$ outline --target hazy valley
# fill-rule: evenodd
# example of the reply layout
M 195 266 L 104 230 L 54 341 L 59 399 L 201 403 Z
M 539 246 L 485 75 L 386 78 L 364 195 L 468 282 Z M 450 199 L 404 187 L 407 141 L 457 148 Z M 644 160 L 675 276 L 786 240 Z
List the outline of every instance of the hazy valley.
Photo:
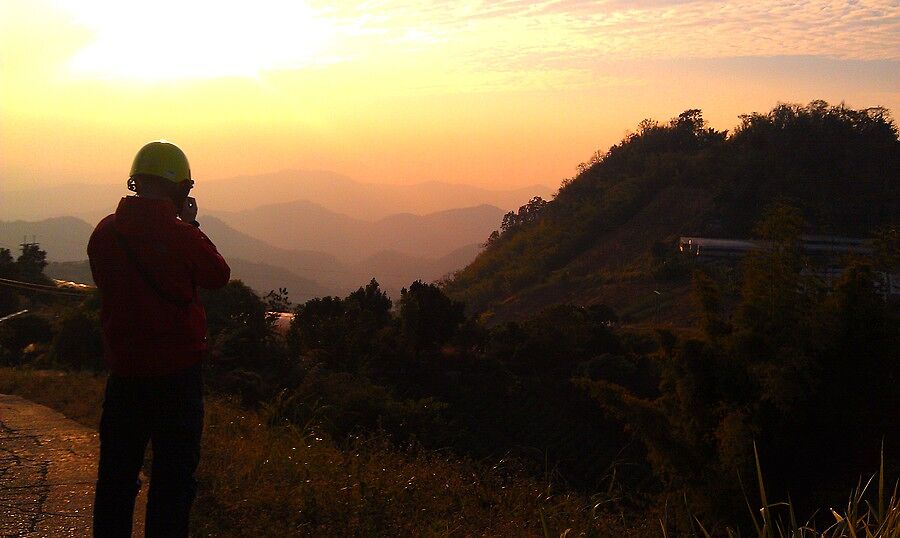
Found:
M 406 186 L 364 184 L 327 172 L 283 173 L 199 183 L 195 193 L 200 205 L 203 228 L 231 263 L 234 275 L 261 293 L 281 287 L 286 287 L 295 301 L 318 296 L 348 292 L 375 277 L 393 296 L 414 280 L 434 281 L 471 263 L 492 231 L 499 228 L 505 206 L 513 210 L 532 196 L 546 194 L 548 189 L 496 191 L 433 182 Z M 85 202 L 74 208 L 64 198 L 44 190 L 4 192 L 0 201 L 0 246 L 15 251 L 24 238 L 35 239 L 48 254 L 48 275 L 82 281 L 88 274 L 85 249 L 94 221 L 114 210 L 117 199 L 128 192 L 111 186 L 74 185 L 64 188 L 84 194 Z M 284 201 L 303 193 L 308 198 Z M 353 217 L 338 210 L 357 211 Z

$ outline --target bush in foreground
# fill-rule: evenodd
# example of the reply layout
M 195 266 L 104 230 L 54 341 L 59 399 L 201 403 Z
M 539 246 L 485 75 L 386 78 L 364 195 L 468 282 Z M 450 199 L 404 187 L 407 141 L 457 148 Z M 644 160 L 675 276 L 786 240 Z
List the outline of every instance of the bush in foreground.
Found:
M 192 536 L 369 536 L 373 535 L 426 536 L 542 536 L 546 527 L 556 535 L 571 529 L 570 534 L 594 536 L 648 536 L 655 518 L 629 526 L 617 518 L 597 512 L 594 505 L 601 501 L 556 488 L 553 484 L 532 480 L 510 460 L 490 467 L 470 460 L 448 457 L 445 453 L 422 450 L 412 445 L 398 449 L 382 435 L 352 437 L 342 448 L 312 425 L 305 430 L 272 418 L 266 411 L 246 412 L 225 398 L 211 397 L 207 399 L 202 455 L 198 476 L 200 488 L 192 520 Z M 0 393 L 15 393 L 53 408 L 93 428 L 98 425 L 104 378 L 86 373 L 67 373 L 0 368 Z
M 488 467 L 475 462 L 409 447 L 399 450 L 380 435 L 353 438 L 341 448 L 312 424 L 304 429 L 282 423 L 274 424 L 268 411 L 246 413 L 225 398 L 208 398 L 202 462 L 198 473 L 201 487 L 194 511 L 192 534 L 199 536 L 391 535 L 408 536 L 578 536 L 757 536 L 761 538 L 795 538 L 894 537 L 900 533 L 900 502 L 896 489 L 887 492 L 883 463 L 878 477 L 852 491 L 847 506 L 831 510 L 830 522 L 799 524 L 790 503 L 769 501 L 758 459 L 756 469 L 762 508 L 751 511 L 755 528 L 747 535 L 726 527 L 708 531 L 688 506 L 641 514 L 639 520 L 628 521 L 601 511 L 610 500 L 603 495 L 581 496 L 529 478 L 511 461 Z M 104 380 L 99 375 L 0 368 L 0 392 L 18 394 L 56 409 L 86 425 L 97 427 Z

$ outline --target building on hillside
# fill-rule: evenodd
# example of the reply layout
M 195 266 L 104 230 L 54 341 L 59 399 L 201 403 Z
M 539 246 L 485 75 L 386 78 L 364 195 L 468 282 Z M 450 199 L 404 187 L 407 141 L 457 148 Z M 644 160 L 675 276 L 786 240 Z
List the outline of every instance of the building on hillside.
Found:
M 737 258 L 742 257 L 749 251 L 765 248 L 767 242 L 754 240 L 730 239 L 721 239 L 701 237 L 681 237 L 679 241 L 679 251 L 705 258 Z M 802 235 L 801 240 L 801 249 L 805 254 L 816 257 L 837 258 L 847 254 L 870 255 L 874 252 L 869 240 L 834 236 L 810 235 Z
M 870 241 L 865 239 L 820 235 L 802 235 L 800 247 L 803 253 L 813 260 L 813 264 L 803 270 L 804 275 L 814 276 L 830 287 L 841 277 L 847 256 L 868 256 L 875 253 Z M 691 256 L 701 262 L 726 262 L 743 258 L 748 252 L 766 248 L 767 243 L 763 241 L 740 239 L 726 239 L 688 236 L 679 238 L 679 251 L 684 255 Z M 900 298 L 900 274 L 883 271 L 875 271 L 874 289 L 884 297 L 894 299 Z

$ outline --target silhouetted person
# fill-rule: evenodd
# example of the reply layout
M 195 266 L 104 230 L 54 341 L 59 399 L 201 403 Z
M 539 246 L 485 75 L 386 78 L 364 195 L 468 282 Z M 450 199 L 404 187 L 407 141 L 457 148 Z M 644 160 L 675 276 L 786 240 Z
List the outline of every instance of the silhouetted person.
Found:
M 197 295 L 197 286 L 210 289 L 223 287 L 230 278 L 230 269 L 211 241 L 198 229 L 196 202 L 188 196 L 193 183 L 187 158 L 177 146 L 162 140 L 145 145 L 135 157 L 128 184 L 138 195 L 122 198 L 115 213 L 104 218 L 92 233 L 88 246 L 91 270 L 102 297 L 101 320 L 106 362 L 110 370 L 104 401 L 100 429 L 100 458 L 94 510 L 94 534 L 98 537 L 122 537 L 131 535 L 135 499 L 140 487 L 139 475 L 148 441 L 152 443 L 153 455 L 145 525 L 147 537 L 187 537 L 190 510 L 196 491 L 195 471 L 198 464 L 203 420 L 203 405 L 200 363 L 206 345 L 206 315 Z

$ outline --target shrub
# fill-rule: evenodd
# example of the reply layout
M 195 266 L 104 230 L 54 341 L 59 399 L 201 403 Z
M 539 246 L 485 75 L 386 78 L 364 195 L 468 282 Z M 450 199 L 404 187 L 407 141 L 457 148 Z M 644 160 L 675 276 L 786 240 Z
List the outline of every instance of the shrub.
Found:
M 50 361 L 56 365 L 65 369 L 98 371 L 104 369 L 103 358 L 103 346 L 98 312 L 83 306 L 72 310 L 65 314 L 59 324 L 58 330 L 51 346 L 49 357 Z
M 30 344 L 43 344 L 49 342 L 52 337 L 52 330 L 50 322 L 40 316 L 32 314 L 24 314 L 5 321 L 0 327 L 0 356 L 6 365 L 13 365 L 20 364 L 23 359 L 23 350 Z

